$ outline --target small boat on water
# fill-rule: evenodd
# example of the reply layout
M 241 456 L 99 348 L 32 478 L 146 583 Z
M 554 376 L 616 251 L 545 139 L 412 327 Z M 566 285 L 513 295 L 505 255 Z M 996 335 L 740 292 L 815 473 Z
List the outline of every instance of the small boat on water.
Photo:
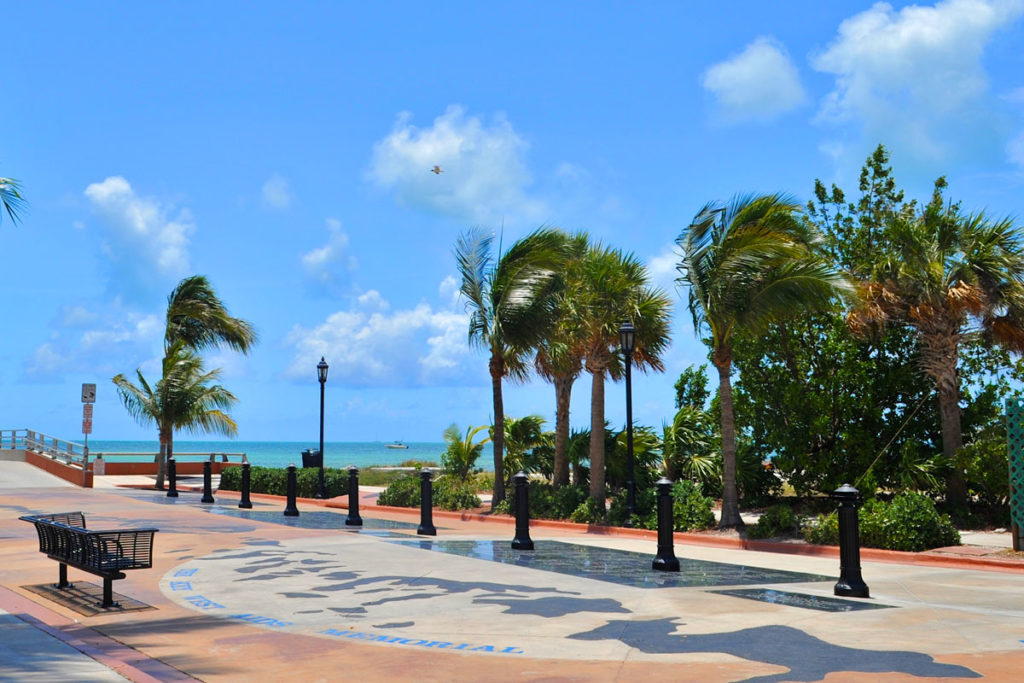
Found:
M 386 448 L 393 449 L 408 449 L 409 447 L 400 441 L 394 441 L 386 444 Z

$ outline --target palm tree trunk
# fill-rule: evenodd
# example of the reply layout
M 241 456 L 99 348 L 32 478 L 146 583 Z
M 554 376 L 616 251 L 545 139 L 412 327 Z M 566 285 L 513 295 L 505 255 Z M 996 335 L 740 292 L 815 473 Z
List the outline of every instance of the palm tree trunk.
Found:
M 739 511 L 737 481 L 737 465 L 734 409 L 730 377 L 732 360 L 731 348 L 715 350 L 713 361 L 719 374 L 719 395 L 721 410 L 721 424 L 723 467 L 723 489 L 721 519 L 718 529 L 743 528 L 744 524 Z
M 493 353 L 490 362 L 490 369 L 492 380 L 492 387 L 494 418 L 492 448 L 493 446 L 494 476 L 494 485 L 491 506 L 492 511 L 505 498 L 503 458 L 504 448 L 504 420 L 502 386 L 502 377 L 504 373 L 504 364 L 500 355 Z
M 160 430 L 159 435 L 159 451 L 156 457 L 157 469 L 157 476 L 155 488 L 163 491 L 166 471 L 166 462 L 170 448 L 169 444 L 168 435 L 164 430 Z
M 604 381 L 605 371 L 603 367 L 592 372 L 591 432 L 590 439 L 590 497 L 599 502 L 604 510 L 605 498 L 605 420 Z
M 962 472 L 957 463 L 957 454 L 963 444 L 961 426 L 961 411 L 959 403 L 959 395 L 955 379 L 952 383 L 947 380 L 939 383 L 938 390 L 943 446 L 943 454 L 951 466 L 946 480 L 947 486 L 946 499 L 948 504 L 953 507 L 964 507 L 967 503 L 967 491 Z
M 559 378 L 555 377 L 554 382 L 556 397 L 556 427 L 555 431 L 553 484 L 555 488 L 569 484 L 569 465 L 566 452 L 570 428 L 569 419 L 571 392 L 574 378 Z

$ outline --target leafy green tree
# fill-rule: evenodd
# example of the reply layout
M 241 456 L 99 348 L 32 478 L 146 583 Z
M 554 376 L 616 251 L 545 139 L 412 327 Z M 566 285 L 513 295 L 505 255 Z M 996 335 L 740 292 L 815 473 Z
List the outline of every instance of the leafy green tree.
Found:
M 474 229 L 460 236 L 455 245 L 455 255 L 462 282 L 460 290 L 470 314 L 468 337 L 470 344 L 488 351 L 494 415 L 493 447 L 495 480 L 492 501 L 492 509 L 504 499 L 504 418 L 502 383 L 504 378 L 521 382 L 528 374 L 527 356 L 538 344 L 551 317 L 557 280 L 555 274 L 562 261 L 563 234 L 554 229 L 540 228 L 514 243 L 508 251 L 495 256 L 492 251 L 493 237 Z
M 463 481 L 467 479 L 483 450 L 484 445 L 491 440 L 489 436 L 479 441 L 474 441 L 476 435 L 489 428 L 485 425 L 474 428 L 471 424 L 467 429 L 464 436 L 457 425 L 453 423 L 443 433 L 444 440 L 447 445 L 446 451 L 442 454 L 441 463 L 445 473 L 452 475 Z
M 529 415 L 521 418 L 506 417 L 505 424 L 505 450 L 506 488 L 510 485 L 513 476 L 520 471 L 532 472 L 539 471 L 540 465 L 532 456 L 535 449 L 545 446 L 548 442 L 548 433 L 544 431 L 545 419 L 539 415 Z
M 220 370 L 205 371 L 200 357 L 179 341 L 171 345 L 162 362 L 162 377 L 154 386 L 147 381 L 141 371 L 137 370 L 138 385 L 134 384 L 120 373 L 112 380 L 125 407 L 133 418 L 142 425 L 155 424 L 158 429 L 160 452 L 158 459 L 157 488 L 163 488 L 166 459 L 173 456 L 174 431 L 212 432 L 230 436 L 237 435 L 237 425 L 226 411 L 237 402 L 236 397 L 222 386 L 214 383 L 219 379 Z
M 642 371 L 663 369 L 661 357 L 669 342 L 670 301 L 665 293 L 649 286 L 646 269 L 633 255 L 597 245 L 589 250 L 581 266 L 578 298 L 583 326 L 581 337 L 584 341 L 584 368 L 592 375 L 590 463 L 590 495 L 595 505 L 604 510 L 605 492 L 605 377 L 620 378 L 623 368 L 619 344 L 619 328 L 624 321 L 630 320 L 636 329 L 636 346 L 633 357 L 633 364 Z
M 544 334 L 537 346 L 535 364 L 539 375 L 554 385 L 556 399 L 556 418 L 554 442 L 553 483 L 555 488 L 569 484 L 569 460 L 567 455 L 570 427 L 570 408 L 572 387 L 583 370 L 583 324 L 579 299 L 581 268 L 589 248 L 589 236 L 581 232 L 565 237 L 564 254 L 564 264 L 560 271 L 561 284 L 558 288 L 554 306 Z
M 828 308 L 837 296 L 844 295 L 851 289 L 846 280 L 819 255 L 815 247 L 818 238 L 812 227 L 798 220 L 799 205 L 782 195 L 739 196 L 726 206 L 706 205 L 676 241 L 683 249 L 679 283 L 688 286 L 688 304 L 697 332 L 707 334 L 705 341 L 711 348 L 711 359 L 719 374 L 723 468 L 723 495 L 721 528 L 743 527 L 738 498 L 735 418 L 731 380 L 734 335 L 741 330 L 757 332 L 800 312 Z
M 963 444 L 960 381 L 958 366 L 962 345 L 976 335 L 1015 352 L 1024 351 L 1024 232 L 1009 219 L 992 220 L 983 214 L 962 215 L 957 205 L 945 205 L 942 194 L 946 184 L 942 177 L 936 183 L 931 202 L 918 215 L 894 217 L 887 226 L 884 241 L 870 280 L 863 288 L 863 304 L 850 317 L 856 328 L 863 330 L 875 325 L 889 323 L 908 327 L 915 333 L 921 370 L 935 383 L 939 399 L 943 452 L 947 461 L 954 463 Z M 947 472 L 947 502 L 956 508 L 967 505 L 967 489 L 962 468 L 953 466 Z
M 706 370 L 706 365 L 690 366 L 682 371 L 674 386 L 676 394 L 675 401 L 675 406 L 677 410 L 685 406 L 703 409 L 710 395 L 708 388 L 708 376 Z
M 720 439 L 711 413 L 691 405 L 681 405 L 675 415 L 671 423 L 663 426 L 663 454 L 666 476 L 674 481 L 684 478 L 698 482 L 704 487 L 712 486 L 717 490 L 721 477 L 721 459 L 718 455 Z
M 231 316 L 205 276 L 195 275 L 183 279 L 169 295 L 166 318 L 165 347 L 169 348 L 179 340 L 188 348 L 199 351 L 223 344 L 236 351 L 247 353 L 257 341 L 257 335 L 251 324 L 242 319 Z
M 0 222 L 2 222 L 3 212 L 6 212 L 10 220 L 14 223 L 18 223 L 21 212 L 24 210 L 25 203 L 20 191 L 20 185 L 17 180 L 10 178 L 6 178 L 0 177 L 0 206 L 3 210 L 0 214 Z

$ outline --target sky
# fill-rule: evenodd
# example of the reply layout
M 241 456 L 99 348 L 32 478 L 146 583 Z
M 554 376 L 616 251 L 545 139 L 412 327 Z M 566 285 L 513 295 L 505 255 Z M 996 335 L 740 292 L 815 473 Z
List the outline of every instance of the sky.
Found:
M 155 429 L 132 422 L 110 381 L 118 373 L 158 378 L 166 297 L 183 276 L 205 274 L 232 313 L 253 323 L 261 340 L 247 357 L 220 349 L 206 355 L 239 401 L 233 412 L 241 440 L 310 440 L 319 436 L 319 357 L 328 361 L 325 438 L 330 441 L 439 441 L 447 425 L 487 425 L 493 415 L 486 353 L 469 347 L 452 246 L 471 227 L 496 233 L 506 245 L 541 225 L 588 231 L 594 239 L 635 254 L 676 301 L 665 373 L 633 375 L 635 421 L 657 427 L 672 418 L 675 378 L 689 365 L 707 361 L 675 281 L 676 239 L 703 205 L 741 193 L 784 192 L 806 202 L 817 178 L 856 197 L 859 168 L 878 143 L 888 146 L 896 179 L 911 197 L 927 198 L 935 177 L 948 176 L 949 193 L 967 209 L 1020 219 L 1024 182 L 1024 0 L 943 0 L 933 4 L 816 2 L 645 2 L 17 3 L 5 8 L 0 33 L 5 65 L 0 103 L 0 176 L 19 179 L 28 206 L 21 223 L 0 222 L 0 429 L 27 428 L 81 442 L 81 383 L 98 384 L 92 439 L 155 439 Z M 554 390 L 536 378 L 504 389 L 506 415 L 541 414 L 554 423 Z M 585 374 L 574 387 L 572 427 L 589 426 L 590 377 Z M 624 423 L 625 388 L 606 386 L 608 420 Z

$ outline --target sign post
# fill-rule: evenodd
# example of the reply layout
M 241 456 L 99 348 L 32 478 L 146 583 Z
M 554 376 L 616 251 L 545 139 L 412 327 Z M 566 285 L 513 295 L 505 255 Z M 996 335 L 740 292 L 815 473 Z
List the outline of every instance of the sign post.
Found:
M 92 427 L 93 411 L 96 394 L 96 384 L 92 383 L 82 383 L 82 390 L 83 416 L 82 425 L 82 432 L 84 436 L 83 471 L 83 486 L 85 485 L 89 459 L 88 436 L 92 431 Z

